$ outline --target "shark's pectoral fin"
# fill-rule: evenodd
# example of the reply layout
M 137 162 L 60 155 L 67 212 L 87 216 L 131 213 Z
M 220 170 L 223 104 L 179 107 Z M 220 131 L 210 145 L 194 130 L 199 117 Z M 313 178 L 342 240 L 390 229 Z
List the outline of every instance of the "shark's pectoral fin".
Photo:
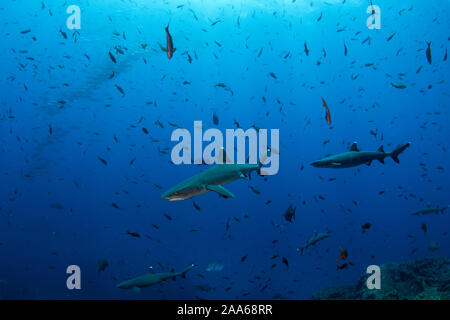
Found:
M 384 164 L 384 160 L 385 159 L 382 158 L 378 159 L 382 164 Z
M 132 286 L 133 291 L 137 292 L 135 293 L 140 293 L 141 291 L 142 290 L 138 287 L 134 286 L 133 288 Z
M 221 185 L 207 185 L 206 188 L 207 189 L 215 192 L 227 198 L 229 197 L 233 198 L 235 197 L 234 194 L 229 191 Z

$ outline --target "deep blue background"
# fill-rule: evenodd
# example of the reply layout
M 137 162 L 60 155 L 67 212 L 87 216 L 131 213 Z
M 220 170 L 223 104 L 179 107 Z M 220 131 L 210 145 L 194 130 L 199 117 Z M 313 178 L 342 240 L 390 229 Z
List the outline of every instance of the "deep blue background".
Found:
M 381 7 L 381 30 L 369 30 L 366 26 L 368 1 L 232 1 L 142 1 L 42 1 L 21 1 L 3 0 L 0 5 L 1 40 L 0 113 L 0 276 L 0 298 L 115 298 L 124 299 L 207 298 L 259 298 L 306 299 L 325 286 L 354 283 L 369 265 L 434 256 L 449 256 L 450 248 L 448 238 L 449 214 L 413 217 L 409 213 L 427 206 L 449 205 L 448 142 L 449 99 L 448 62 L 442 60 L 449 44 L 448 1 L 374 1 Z M 203 166 L 176 166 L 170 163 L 171 128 L 169 121 L 193 131 L 193 120 L 202 120 L 205 129 L 214 127 L 211 114 L 218 113 L 220 129 L 234 128 L 234 119 L 243 127 L 280 128 L 280 172 L 266 181 L 255 175 L 251 181 L 237 181 L 226 187 L 238 197 L 226 200 L 212 193 L 187 201 L 169 202 L 159 198 L 163 191 L 201 170 Z M 376 150 L 382 143 L 389 152 L 399 143 L 413 142 L 401 157 L 399 165 L 388 159 L 382 164 L 339 170 L 313 168 L 308 164 L 324 156 L 346 151 L 352 141 L 357 141 L 361 150 Z M 142 274 L 152 264 L 157 272 L 183 268 L 194 262 L 199 266 L 181 279 L 146 289 L 139 294 L 114 287 L 124 279 Z M 72 3 L 82 7 L 82 24 L 77 41 L 66 27 L 66 7 Z M 82 267 L 82 291 L 67 291 L 65 269 L 72 263 Z M 315 232 L 331 231 L 330 238 L 306 250 L 302 257 L 296 250 Z M 176 52 L 170 61 L 156 43 L 166 44 L 164 28 L 169 21 Z M 335 269 L 340 246 L 348 250 L 352 266 L 343 270 Z M 282 216 L 290 204 L 298 207 L 295 221 L 291 225 Z M 320 96 L 328 102 L 333 122 L 331 127 L 326 124 Z M 206 272 L 206 266 L 214 261 L 225 265 L 222 272 Z M 426 62 L 426 41 L 432 41 L 433 65 Z M 105 271 L 97 273 L 97 260 L 107 258 L 109 265 Z M 223 81 L 234 91 L 234 95 L 213 85 Z M 433 253 L 426 248 L 435 240 L 441 249 Z M 128 48 L 124 56 L 115 52 L 116 45 Z M 373 226 L 363 235 L 361 225 L 369 221 Z M 392 88 L 391 82 L 408 85 L 404 90 Z M 141 233 L 141 239 L 126 235 L 125 230 Z M 108 51 L 115 53 L 117 65 L 110 61 Z M 113 84 L 126 90 L 123 98 Z M 261 191 L 260 196 L 250 191 L 249 185 Z M 304 52 L 305 40 L 311 53 L 307 57 Z M 289 260 L 289 269 L 282 263 L 281 256 Z M 429 227 L 426 233 L 420 229 L 423 222 Z M 141 130 L 147 128 L 155 142 Z M 96 157 L 107 159 L 107 167 Z M 185 50 L 194 60 L 189 64 Z M 168 154 L 159 153 L 157 148 L 166 149 Z M 63 206 L 62 210 L 53 208 L 55 203 Z M 248 258 L 241 264 L 241 257 L 248 253 Z M 230 218 L 230 231 L 224 228 Z M 159 119 L 165 128 L 154 124 Z M 396 31 L 392 41 L 385 40 Z M 379 130 L 376 138 L 369 132 Z M 68 33 L 65 40 L 59 30 Z M 344 56 L 344 42 L 349 54 Z M 61 109 L 59 100 L 67 101 Z M 193 200 L 202 210 L 195 210 Z M 274 71 L 276 80 L 268 75 Z M 163 214 L 173 217 L 169 222 Z

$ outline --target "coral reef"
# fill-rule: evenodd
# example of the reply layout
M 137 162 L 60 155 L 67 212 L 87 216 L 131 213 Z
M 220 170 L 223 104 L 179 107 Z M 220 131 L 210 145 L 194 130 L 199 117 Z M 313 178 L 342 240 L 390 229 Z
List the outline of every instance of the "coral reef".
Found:
M 356 285 L 350 286 L 336 286 L 323 289 L 313 295 L 312 299 L 323 300 L 424 300 L 450 300 L 450 260 L 442 257 L 440 258 L 432 258 L 422 259 L 406 263 L 390 263 L 381 266 L 381 289 L 377 289 L 371 290 L 367 288 L 366 283 L 368 275 L 363 275 Z

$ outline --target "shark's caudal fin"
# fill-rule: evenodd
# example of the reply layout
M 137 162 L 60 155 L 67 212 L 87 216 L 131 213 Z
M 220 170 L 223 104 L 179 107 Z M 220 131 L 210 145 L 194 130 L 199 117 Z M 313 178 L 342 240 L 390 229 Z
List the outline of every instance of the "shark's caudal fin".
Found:
M 180 276 L 184 279 L 187 277 L 185 276 L 187 272 L 191 270 L 191 269 L 197 265 L 194 264 L 192 264 L 186 268 L 182 271 L 180 272 Z
M 395 150 L 390 153 L 391 158 L 397 163 L 401 163 L 400 162 L 398 158 L 399 154 L 400 154 L 410 146 L 411 144 L 409 141 L 408 143 L 403 145 L 399 145 Z

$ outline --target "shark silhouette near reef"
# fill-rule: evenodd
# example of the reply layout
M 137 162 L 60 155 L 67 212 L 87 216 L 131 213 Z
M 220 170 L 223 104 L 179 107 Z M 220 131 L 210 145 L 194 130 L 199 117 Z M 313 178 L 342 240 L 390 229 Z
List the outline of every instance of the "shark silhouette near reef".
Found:
M 169 279 L 175 279 L 178 275 L 185 279 L 185 274 L 192 269 L 196 265 L 192 264 L 180 272 L 155 273 L 151 267 L 148 269 L 148 273 L 144 275 L 134 278 L 125 281 L 117 285 L 118 288 L 123 289 L 132 289 L 139 293 L 141 288 L 144 288 L 160 283 Z
M 377 151 L 360 151 L 357 146 L 357 142 L 354 142 L 351 147 L 349 151 L 341 154 L 333 155 L 311 163 L 312 166 L 320 168 L 346 168 L 358 166 L 364 164 L 370 165 L 372 161 L 377 160 L 384 164 L 384 159 L 389 156 L 397 163 L 400 162 L 398 158 L 399 154 L 409 147 L 411 143 L 409 142 L 406 144 L 398 146 L 395 150 L 389 153 L 385 152 L 382 145 Z

